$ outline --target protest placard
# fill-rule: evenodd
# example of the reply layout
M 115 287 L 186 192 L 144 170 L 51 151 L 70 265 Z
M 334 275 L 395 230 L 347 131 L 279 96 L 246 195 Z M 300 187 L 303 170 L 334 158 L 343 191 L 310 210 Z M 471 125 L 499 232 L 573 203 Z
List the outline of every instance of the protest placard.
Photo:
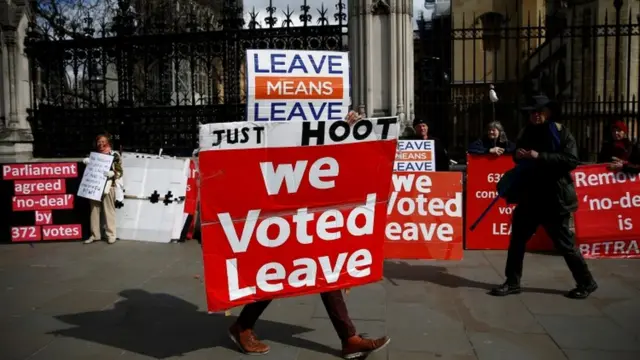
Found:
M 421 173 L 403 172 L 405 173 L 394 173 L 392 177 L 392 191 L 387 208 L 388 219 L 386 228 L 385 259 L 422 259 L 461 260 L 463 256 L 463 218 L 462 172 L 443 172 Z
M 435 149 L 433 140 L 399 140 L 397 149 L 396 158 L 394 165 L 394 172 L 435 172 Z
M 388 139 L 392 136 L 396 136 L 398 130 L 397 117 L 383 117 L 379 118 L 361 120 L 352 126 L 343 121 L 329 122 L 322 121 L 304 122 L 299 122 L 294 126 L 290 126 L 285 123 L 266 123 L 245 122 L 210 124 L 200 126 L 199 135 L 199 142 L 201 149 L 249 149 L 259 147 L 291 147 L 315 145 L 345 144 L 366 141 L 374 141 L 380 139 Z
M 579 167 L 572 173 L 579 202 L 578 210 L 575 215 L 575 226 L 576 236 L 579 248 L 585 257 L 592 258 L 640 258 L 640 251 L 637 243 L 640 238 L 640 176 L 608 170 L 606 163 Z
M 254 301 L 328 291 L 356 286 L 380 280 L 382 276 L 384 235 L 386 222 L 386 209 L 396 146 L 397 118 L 364 120 L 348 129 L 347 136 L 337 138 L 330 121 L 267 123 L 252 128 L 249 122 L 204 125 L 201 130 L 201 144 L 211 143 L 211 134 L 226 134 L 251 128 L 246 142 L 225 142 L 226 137 L 215 147 L 203 148 L 199 154 L 202 237 L 206 289 L 209 311 L 218 311 Z M 372 132 L 377 126 L 386 127 L 387 131 Z M 371 138 L 358 130 L 370 129 Z
M 112 155 L 99 153 L 95 152 L 91 152 L 87 166 L 84 171 L 82 179 L 78 189 L 77 196 L 97 201 L 102 201 L 102 197 L 107 180 L 105 173 L 110 170 L 114 158 Z
M 506 203 L 505 199 L 500 199 L 473 231 L 469 229 L 470 224 L 478 218 L 497 195 L 496 185 L 504 173 L 515 165 L 510 155 L 500 156 L 467 154 L 466 207 L 465 216 L 467 220 L 467 225 L 465 231 L 465 249 L 484 250 L 507 250 L 511 233 L 511 219 L 515 205 Z M 543 228 L 539 227 L 536 233 L 527 244 L 527 249 L 533 251 L 548 251 L 553 249 L 553 245 Z
M 293 50 L 263 49 L 265 50 L 247 50 L 247 121 L 333 120 L 344 120 L 350 106 L 349 73 L 349 60 L 347 52 L 325 51 Z
M 2 181 L 0 181 L 0 219 L 0 243 L 7 242 L 25 242 L 71 240 L 78 240 L 83 238 L 83 229 L 88 229 L 88 202 L 83 199 L 78 199 L 75 194 L 80 182 L 79 175 L 84 167 L 83 163 L 69 162 L 48 162 L 46 163 L 20 163 L 2 164 Z

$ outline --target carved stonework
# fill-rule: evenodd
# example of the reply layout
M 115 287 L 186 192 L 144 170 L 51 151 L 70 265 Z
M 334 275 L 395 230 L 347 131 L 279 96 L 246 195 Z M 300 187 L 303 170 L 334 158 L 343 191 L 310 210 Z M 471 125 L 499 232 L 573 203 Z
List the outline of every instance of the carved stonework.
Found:
M 405 0 L 373 0 L 372 4 L 368 5 L 363 4 L 364 0 L 351 0 L 349 3 L 349 7 L 348 16 L 351 18 L 356 16 L 369 15 L 375 15 L 405 14 L 413 16 L 413 6 Z
M 391 8 L 387 1 L 385 0 L 377 0 L 376 2 L 371 5 L 371 14 L 374 15 L 390 15 L 391 13 Z

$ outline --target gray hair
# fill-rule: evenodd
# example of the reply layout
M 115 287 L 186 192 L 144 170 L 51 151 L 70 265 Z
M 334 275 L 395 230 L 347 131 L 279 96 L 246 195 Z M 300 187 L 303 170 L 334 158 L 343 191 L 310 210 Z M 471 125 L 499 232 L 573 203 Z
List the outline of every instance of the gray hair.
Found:
M 499 135 L 498 140 L 499 141 L 504 143 L 508 141 L 508 139 L 506 133 L 502 124 L 498 121 L 491 121 L 487 126 L 487 131 L 493 129 L 495 129 L 499 131 Z

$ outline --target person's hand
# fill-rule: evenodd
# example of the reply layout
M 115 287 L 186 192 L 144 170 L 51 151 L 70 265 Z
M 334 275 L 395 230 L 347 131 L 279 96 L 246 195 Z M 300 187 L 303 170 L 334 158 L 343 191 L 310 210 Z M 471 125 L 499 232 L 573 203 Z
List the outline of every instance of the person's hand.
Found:
M 496 154 L 499 155 L 505 154 L 504 153 L 505 149 L 498 147 L 496 147 L 497 151 L 496 149 Z
M 529 150 L 529 151 L 521 149 L 518 149 L 516 156 L 519 159 L 537 159 L 539 155 L 539 153 L 537 151 L 533 150 Z
M 494 148 L 489 149 L 489 153 L 492 154 L 498 155 L 497 154 L 498 147 L 492 147 Z
M 88 158 L 85 158 L 82 160 L 83 164 L 87 165 L 90 161 L 91 160 L 87 157 Z
M 610 170 L 617 171 L 622 170 L 622 169 L 624 166 L 625 165 L 621 162 L 612 162 L 606 167 Z
M 346 115 L 345 120 L 349 125 L 353 125 L 354 124 L 358 121 L 364 118 L 363 117 L 363 116 L 352 110 Z
M 610 170 L 617 171 L 622 170 L 625 164 L 626 163 L 622 160 L 616 157 L 613 157 L 612 159 L 612 163 L 611 163 L 606 167 Z
M 114 176 L 116 174 L 112 171 L 105 171 L 104 175 L 106 176 L 104 177 L 110 178 Z

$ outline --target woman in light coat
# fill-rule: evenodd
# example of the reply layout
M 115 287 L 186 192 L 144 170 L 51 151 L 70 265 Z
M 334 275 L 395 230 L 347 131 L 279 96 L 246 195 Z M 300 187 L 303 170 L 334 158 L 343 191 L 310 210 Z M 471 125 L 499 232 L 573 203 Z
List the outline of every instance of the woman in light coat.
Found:
M 104 174 L 108 178 L 101 201 L 90 200 L 90 226 L 91 232 L 90 236 L 84 243 L 89 244 L 95 241 L 103 239 L 102 232 L 103 228 L 107 243 L 112 244 L 116 242 L 116 206 L 115 208 L 117 182 L 121 179 L 123 174 L 122 161 L 119 153 L 112 150 L 112 144 L 110 134 L 101 134 L 96 137 L 96 150 L 100 153 L 114 156 L 113 162 L 109 171 Z M 89 158 L 85 158 L 83 162 L 88 165 Z

